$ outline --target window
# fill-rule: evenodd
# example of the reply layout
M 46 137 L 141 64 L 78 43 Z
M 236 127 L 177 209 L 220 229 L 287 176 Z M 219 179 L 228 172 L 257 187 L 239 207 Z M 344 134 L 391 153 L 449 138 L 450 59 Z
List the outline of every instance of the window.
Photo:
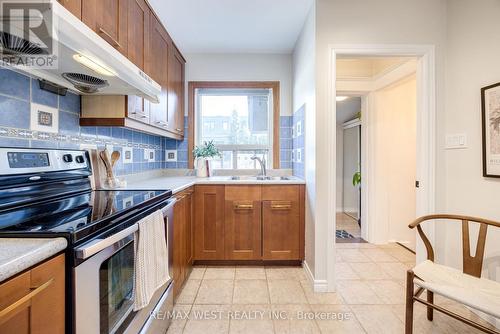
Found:
M 279 166 L 279 149 L 274 149 L 279 146 L 279 108 L 276 100 L 279 96 L 279 83 L 224 83 L 190 83 L 190 95 L 193 100 L 190 104 L 190 116 L 193 112 L 194 138 L 190 138 L 190 147 L 212 140 L 222 152 L 222 158 L 214 162 L 214 169 L 259 169 L 258 163 L 250 158 L 256 155 L 265 159 L 268 167 Z

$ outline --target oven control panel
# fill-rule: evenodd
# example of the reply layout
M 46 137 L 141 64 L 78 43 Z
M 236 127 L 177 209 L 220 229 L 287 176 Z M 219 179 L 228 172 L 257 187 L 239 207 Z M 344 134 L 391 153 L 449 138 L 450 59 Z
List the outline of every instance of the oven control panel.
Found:
M 30 173 L 57 171 L 62 171 L 88 168 L 90 164 L 85 151 L 78 151 L 43 149 L 6 148 L 0 148 L 0 175 L 4 175 Z

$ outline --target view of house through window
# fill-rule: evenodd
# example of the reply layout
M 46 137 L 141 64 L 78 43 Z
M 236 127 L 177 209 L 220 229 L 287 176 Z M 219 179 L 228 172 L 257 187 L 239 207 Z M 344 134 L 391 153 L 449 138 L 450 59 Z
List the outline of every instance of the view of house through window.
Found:
M 238 88 L 231 89 L 223 88 L 199 88 L 195 90 L 197 123 L 196 144 L 199 145 L 207 141 L 213 140 L 215 144 L 223 153 L 222 158 L 217 160 L 212 164 L 214 169 L 259 169 L 258 163 L 250 158 L 256 155 L 265 159 L 267 166 L 272 166 L 273 128 L 273 95 L 272 89 L 260 89 Z

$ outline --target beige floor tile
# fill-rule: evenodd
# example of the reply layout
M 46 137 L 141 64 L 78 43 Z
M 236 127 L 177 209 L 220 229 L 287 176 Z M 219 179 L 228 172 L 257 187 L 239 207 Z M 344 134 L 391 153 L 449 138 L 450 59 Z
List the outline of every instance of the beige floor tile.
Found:
M 195 266 L 194 268 L 193 266 L 191 273 L 189 277 L 189 279 L 199 279 L 199 280 L 203 279 L 204 274 L 206 269 L 206 267 L 200 266 Z
M 369 243 L 336 243 L 336 248 L 341 249 L 372 249 L 377 248 L 377 246 Z
M 266 275 L 264 267 L 236 267 L 235 275 L 235 279 L 266 279 Z
M 183 331 L 186 323 L 189 317 L 189 315 L 192 305 L 182 305 L 177 304 L 174 307 L 172 315 L 171 322 L 168 329 L 167 334 L 181 334 Z
M 337 281 L 337 292 L 343 297 L 344 301 L 348 304 L 383 304 L 383 303 L 374 291 L 370 287 L 365 281 L 347 280 L 349 281 Z
M 378 264 L 379 263 L 349 263 L 354 272 L 362 279 L 371 280 L 388 279 L 391 277 L 387 274 L 386 274 Z
M 270 304 L 267 282 L 266 280 L 235 280 L 233 300 L 233 304 Z
M 393 279 L 395 279 L 401 282 L 406 282 L 406 276 L 407 270 L 412 268 L 412 267 L 400 262 L 387 262 L 383 263 L 379 263 L 379 267 Z
M 197 296 L 195 300 L 195 304 L 232 304 L 232 299 L 234 284 L 234 280 L 202 280 Z
M 304 280 L 307 278 L 304 269 L 301 267 L 266 267 L 265 272 L 266 270 L 266 275 L 268 280 L 279 280 L 283 279 L 288 280 Z
M 176 301 L 177 304 L 193 304 L 199 288 L 200 286 L 201 280 L 195 279 L 189 279 L 185 284 Z
M 271 310 L 270 305 L 233 305 L 231 309 L 230 320 L 230 328 L 229 333 L 238 334 L 274 334 L 274 328 L 271 316 Z
M 415 259 L 415 254 L 414 254 L 407 250 L 402 247 L 398 247 L 400 248 L 393 248 L 385 249 L 385 253 L 386 252 L 393 257 L 402 262 L 414 263 Z
M 361 334 L 365 332 L 354 315 L 350 308 L 344 305 L 311 305 L 313 314 L 318 317 L 324 317 L 316 319 L 316 322 L 322 334 L 323 333 Z
M 335 267 L 336 273 L 336 280 L 341 280 L 360 279 L 359 275 L 354 272 L 350 265 L 347 263 L 340 262 L 342 263 L 336 263 Z
M 234 279 L 235 275 L 235 267 L 207 267 L 203 277 L 204 280 L 217 279 Z
M 320 293 L 314 292 L 312 284 L 308 281 L 300 281 L 301 284 L 309 304 L 343 304 L 343 300 L 339 293 L 334 292 L 326 293 Z
M 377 295 L 383 303 L 388 304 L 400 304 L 405 303 L 406 292 L 404 287 L 395 281 L 391 280 L 371 280 L 366 282 L 372 289 Z
M 337 252 L 343 260 L 345 262 L 354 263 L 361 262 L 365 263 L 368 262 L 372 262 L 371 260 L 358 249 L 337 249 Z
M 354 305 L 350 307 L 360 323 L 368 334 L 399 334 L 404 333 L 404 327 L 403 323 L 393 311 L 391 306 L 381 305 Z
M 194 305 L 191 311 L 190 317 L 185 326 L 183 334 L 227 334 L 229 331 L 229 305 Z
M 274 317 L 273 319 L 275 332 L 277 334 L 320 334 L 319 328 L 314 319 L 310 320 L 303 316 L 312 312 L 312 311 L 309 305 L 292 305 L 288 304 L 286 305 L 273 305 L 272 309 Z
M 381 249 L 361 249 L 360 251 L 365 255 L 371 260 L 374 262 L 397 262 L 398 260 L 383 250 Z
M 269 291 L 270 295 L 271 303 L 276 304 L 306 304 L 307 302 L 306 298 L 300 283 L 298 280 L 269 280 L 268 283 Z

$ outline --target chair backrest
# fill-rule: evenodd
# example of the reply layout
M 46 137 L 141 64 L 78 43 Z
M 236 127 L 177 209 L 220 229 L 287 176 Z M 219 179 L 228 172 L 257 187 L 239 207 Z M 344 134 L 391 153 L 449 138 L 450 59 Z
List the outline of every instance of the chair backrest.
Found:
M 420 225 L 423 222 L 431 220 L 445 220 L 462 221 L 462 227 L 463 259 L 463 272 L 476 277 L 481 277 L 481 274 L 484 257 L 485 244 L 488 226 L 491 226 L 500 228 L 500 223 L 498 222 L 480 218 L 467 216 L 442 214 L 435 215 L 429 215 L 421 217 L 414 221 L 408 227 L 412 229 L 416 227 L 419 234 L 423 241 L 427 251 L 427 259 L 433 261 L 434 261 L 434 251 L 430 242 Z M 470 250 L 470 243 L 469 222 L 479 223 L 480 225 L 475 255 L 471 257 Z

